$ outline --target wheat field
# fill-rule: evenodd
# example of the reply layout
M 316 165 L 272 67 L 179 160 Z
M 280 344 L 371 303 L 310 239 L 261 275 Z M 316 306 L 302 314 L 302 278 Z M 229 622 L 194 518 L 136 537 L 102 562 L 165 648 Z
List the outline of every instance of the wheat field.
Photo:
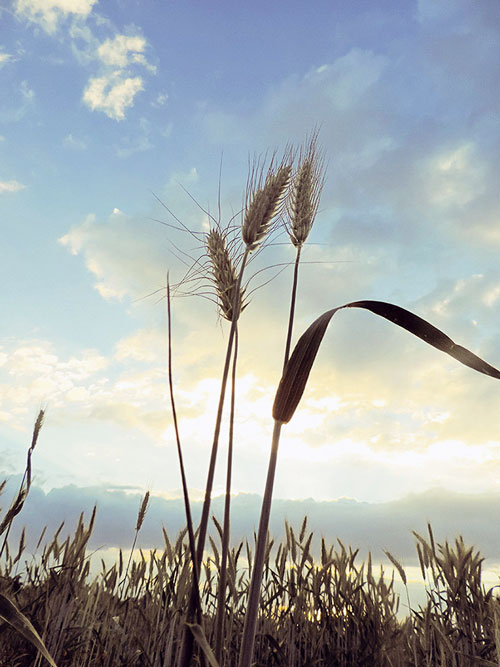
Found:
M 163 548 L 146 552 L 134 548 L 148 508 L 149 491 L 140 505 L 129 559 L 120 550 L 119 561 L 109 566 L 103 561 L 96 577 L 88 547 L 96 516 L 82 517 L 70 537 L 40 535 L 36 554 L 26 553 L 24 533 L 16 546 L 9 539 L 10 527 L 18 520 L 31 486 L 33 455 L 44 419 L 43 409 L 36 420 L 25 472 L 18 494 L 4 512 L 0 527 L 0 665 L 7 667 L 38 667 L 45 663 L 62 667 L 188 667 L 195 665 L 217 667 L 285 666 L 292 667 L 461 667 L 500 666 L 500 602 L 494 591 L 483 586 L 481 555 L 458 536 L 454 543 L 436 543 L 430 524 L 426 536 L 415 533 L 416 550 L 426 591 L 426 603 L 413 607 L 407 594 L 408 615 L 402 617 L 394 577 L 407 586 L 407 574 L 396 558 L 386 551 L 393 575 L 373 567 L 370 555 L 363 563 L 355 546 L 319 541 L 320 558 L 313 558 L 314 534 L 308 530 L 307 517 L 298 528 L 286 525 L 285 540 L 278 544 L 268 532 L 280 438 L 299 406 L 325 333 L 338 310 L 360 308 L 385 319 L 479 373 L 500 380 L 499 371 L 417 315 L 389 302 L 366 300 L 347 303 L 322 313 L 292 345 L 301 253 L 315 222 L 325 175 L 325 161 L 318 144 L 318 133 L 313 131 L 297 151 L 291 147 L 251 165 L 240 220 L 231 219 L 227 225 L 212 217 L 209 232 L 186 231 L 199 242 L 202 251 L 179 281 L 164 288 L 168 314 L 168 382 L 186 519 L 185 529 L 176 537 L 163 532 Z M 283 371 L 272 408 L 273 427 L 268 471 L 265 483 L 259 525 L 255 535 L 234 546 L 230 538 L 232 466 L 239 330 L 250 306 L 245 272 L 250 261 L 279 232 L 287 234 L 295 252 L 288 321 L 284 333 Z M 199 293 L 215 301 L 220 318 L 229 324 L 202 514 L 199 526 L 194 525 L 177 415 L 173 374 L 175 347 L 171 329 L 171 312 L 177 297 Z M 224 514 L 221 524 L 210 515 L 224 405 L 230 405 Z

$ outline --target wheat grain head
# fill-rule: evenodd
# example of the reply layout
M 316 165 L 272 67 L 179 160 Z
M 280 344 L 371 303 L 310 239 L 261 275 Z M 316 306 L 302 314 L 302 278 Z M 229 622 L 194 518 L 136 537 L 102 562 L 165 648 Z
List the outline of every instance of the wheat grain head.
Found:
M 291 158 L 291 151 L 288 150 L 280 164 L 275 168 L 273 159 L 264 180 L 262 165 L 256 164 L 251 170 L 245 196 L 245 211 L 242 228 L 242 237 L 248 251 L 253 251 L 259 246 L 270 229 L 273 220 L 281 211 L 292 175 Z
M 237 304 L 237 320 L 241 310 L 245 307 L 243 304 L 244 290 L 240 288 L 237 295 L 238 279 L 234 261 L 229 250 L 226 238 L 223 232 L 214 227 L 207 235 L 205 241 L 206 250 L 210 261 L 211 272 L 216 291 L 220 313 L 227 321 L 232 321 L 233 315 L 234 305 Z
M 288 204 L 289 224 L 287 225 L 290 238 L 295 247 L 301 247 L 307 239 L 313 225 L 318 208 L 321 193 L 325 178 L 325 171 L 324 158 L 317 145 L 318 134 L 316 130 L 301 148 L 299 154 L 298 167 L 293 182 L 291 196 Z

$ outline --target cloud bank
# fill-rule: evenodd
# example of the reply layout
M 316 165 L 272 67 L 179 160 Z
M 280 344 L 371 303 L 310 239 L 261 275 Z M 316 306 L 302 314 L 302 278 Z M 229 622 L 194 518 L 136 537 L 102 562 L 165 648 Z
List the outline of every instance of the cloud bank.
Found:
M 308 519 L 308 529 L 315 533 L 314 550 L 317 555 L 321 536 L 333 545 L 339 539 L 345 544 L 360 549 L 364 559 L 370 551 L 376 560 L 383 559 L 383 550 L 388 550 L 406 565 L 413 566 L 418 564 L 413 530 L 427 538 L 427 525 L 430 521 L 437 542 L 452 541 L 460 535 L 493 564 L 500 563 L 500 538 L 491 528 L 491 516 L 500 512 L 500 494 L 454 494 L 435 489 L 423 494 L 410 495 L 396 502 L 382 503 L 362 503 L 346 498 L 331 502 L 318 502 L 311 499 L 299 501 L 274 499 L 270 530 L 277 539 L 283 539 L 285 519 L 298 532 L 305 515 Z M 61 522 L 65 521 L 64 534 L 73 530 L 82 511 L 89 518 L 93 507 L 97 503 L 97 518 L 90 548 L 129 548 L 132 543 L 137 514 L 143 496 L 131 489 L 65 486 L 46 493 L 34 486 L 22 512 L 16 520 L 12 540 L 13 545 L 23 524 L 31 547 L 36 542 L 43 526 L 47 525 L 47 537 L 49 541 Z M 179 499 L 167 499 L 153 495 L 137 542 L 141 548 L 163 548 L 162 526 L 166 529 L 170 539 L 174 540 L 185 525 L 183 501 Z M 240 494 L 232 498 L 232 540 L 234 544 L 252 536 L 257 527 L 262 499 L 254 494 Z M 6 510 L 6 501 L 19 484 L 20 475 L 9 479 L 2 504 Z M 213 499 L 213 513 L 221 520 L 224 502 L 222 496 Z M 202 502 L 192 502 L 194 521 L 200 520 Z

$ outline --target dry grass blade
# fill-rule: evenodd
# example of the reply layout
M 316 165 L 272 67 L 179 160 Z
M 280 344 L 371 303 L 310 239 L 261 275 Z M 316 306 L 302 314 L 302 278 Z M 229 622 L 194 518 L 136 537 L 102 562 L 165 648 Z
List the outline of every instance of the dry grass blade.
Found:
M 44 644 L 38 633 L 26 616 L 20 612 L 16 605 L 7 597 L 0 592 L 0 616 L 18 632 L 34 645 L 52 667 L 57 667 L 57 666 Z
M 360 308 L 368 310 L 398 325 L 439 350 L 446 353 L 465 365 L 481 373 L 500 380 L 500 371 L 489 364 L 465 348 L 457 344 L 444 333 L 420 317 L 398 306 L 385 302 L 367 300 L 349 303 L 334 309 L 327 311 L 314 321 L 298 341 L 282 376 L 273 406 L 273 418 L 282 423 L 289 423 L 304 392 L 310 372 L 327 328 L 334 314 L 343 308 Z
M 216 659 L 207 640 L 203 630 L 200 625 L 196 624 L 189 624 L 188 622 L 188 626 L 196 640 L 198 644 L 202 650 L 208 662 L 211 667 L 219 667 L 219 664 Z

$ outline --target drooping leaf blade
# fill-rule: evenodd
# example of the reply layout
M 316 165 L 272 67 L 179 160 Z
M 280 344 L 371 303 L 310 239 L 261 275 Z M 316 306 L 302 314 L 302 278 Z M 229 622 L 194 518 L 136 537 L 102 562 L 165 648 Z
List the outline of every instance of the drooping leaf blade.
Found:
M 362 308 L 382 317 L 405 329 L 430 345 L 451 356 L 461 363 L 479 372 L 500 380 L 500 371 L 467 349 L 457 344 L 444 333 L 422 318 L 407 310 L 396 305 L 381 301 L 365 300 L 349 303 L 325 312 L 312 323 L 298 341 L 283 373 L 276 395 L 273 407 L 273 418 L 279 422 L 288 423 L 292 417 L 304 392 L 308 378 L 326 330 L 334 314 L 340 310 L 347 308 Z
M 0 592 L 0 617 L 13 626 L 13 628 L 31 642 L 45 658 L 52 667 L 58 667 L 46 648 L 39 634 L 29 620 L 8 597 Z

